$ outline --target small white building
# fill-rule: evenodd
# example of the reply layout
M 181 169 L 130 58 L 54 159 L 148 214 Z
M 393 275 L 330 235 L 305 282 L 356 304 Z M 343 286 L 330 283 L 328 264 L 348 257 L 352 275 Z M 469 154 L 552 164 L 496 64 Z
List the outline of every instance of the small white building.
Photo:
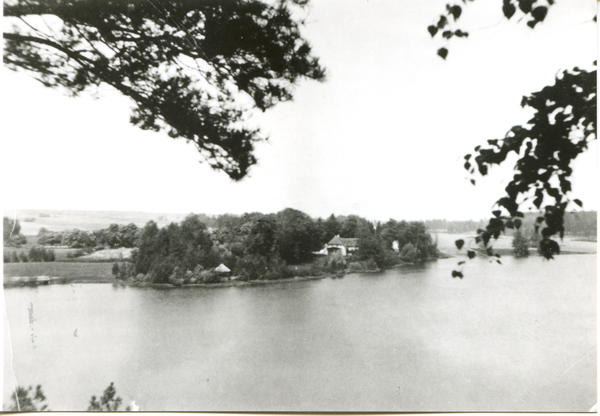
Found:
M 326 244 L 326 249 L 328 255 L 332 254 L 336 252 L 341 252 L 342 256 L 347 256 L 351 255 L 358 250 L 358 238 L 342 238 L 337 234 L 333 239 Z

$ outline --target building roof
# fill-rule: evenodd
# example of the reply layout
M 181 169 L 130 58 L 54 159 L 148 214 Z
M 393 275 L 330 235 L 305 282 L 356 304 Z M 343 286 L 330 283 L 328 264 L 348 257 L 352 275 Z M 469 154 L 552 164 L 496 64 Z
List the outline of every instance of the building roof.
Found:
M 330 241 L 329 241 L 328 245 L 342 245 L 348 247 L 358 247 L 358 238 L 342 238 L 338 235 L 337 235 Z
M 231 272 L 231 270 L 223 264 L 221 264 L 213 270 L 216 272 L 222 272 L 224 273 Z

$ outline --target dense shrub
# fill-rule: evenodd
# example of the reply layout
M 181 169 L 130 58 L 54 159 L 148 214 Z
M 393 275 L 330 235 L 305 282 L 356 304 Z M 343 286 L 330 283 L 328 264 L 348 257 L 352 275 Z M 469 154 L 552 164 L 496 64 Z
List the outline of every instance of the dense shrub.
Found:
M 365 268 L 362 262 L 352 262 L 347 264 L 347 271 L 350 272 L 360 272 L 365 271 Z
M 48 232 L 38 238 L 38 243 L 41 245 L 49 246 L 54 245 L 62 245 L 63 239 L 63 233 L 61 232 Z
M 50 233 L 51 232 L 47 229 L 43 227 L 41 227 L 40 230 L 39 230 L 37 235 L 39 236 L 43 236 Z
M 170 279 L 169 279 L 177 265 L 177 261 L 172 257 L 168 257 L 164 258 L 159 258 L 152 264 L 150 272 L 153 277 L 153 283 L 170 283 Z
M 53 250 L 49 249 L 45 249 L 40 246 L 35 246 L 30 249 L 28 254 L 28 258 L 30 262 L 51 262 L 55 261 L 55 254 Z
M 261 256 L 257 255 L 247 255 L 241 260 L 237 270 L 238 274 L 239 273 L 243 280 L 254 280 L 259 279 L 263 277 L 267 270 L 267 263 L 265 258 Z
M 173 271 L 169 277 L 169 283 L 176 285 L 182 285 L 184 282 L 186 275 L 185 271 L 181 268 L 181 267 L 177 266 L 173 269 Z
M 379 268 L 377 263 L 376 262 L 373 258 L 371 258 L 364 263 L 366 270 L 376 270 Z
M 23 252 L 22 251 L 19 255 L 19 258 L 21 262 L 28 262 L 28 258 L 26 254 Z
M 19 258 L 16 252 L 17 251 L 13 251 L 11 254 L 11 262 L 13 263 L 17 263 L 19 262 Z
M 346 260 L 340 252 L 336 252 L 331 255 L 327 256 L 326 263 L 325 261 L 324 269 L 328 272 L 335 272 L 343 270 L 346 268 Z
M 264 274 L 263 278 L 267 280 L 275 280 L 293 277 L 294 275 L 292 271 L 288 267 L 286 261 L 278 257 L 271 259 L 268 265 L 268 270 Z
M 19 247 L 24 245 L 27 244 L 27 240 L 25 236 L 20 234 L 16 235 L 13 235 L 6 240 L 5 239 L 4 245 L 10 247 Z
M 399 255 L 402 260 L 412 262 L 416 260 L 417 258 L 417 251 L 414 245 L 410 243 L 406 243 L 402 248 Z
M 218 274 L 211 270 L 204 270 L 199 274 L 201 275 L 202 283 L 208 283 L 206 284 L 212 283 L 216 283 L 220 282 L 220 277 Z
M 112 273 L 115 278 L 118 279 L 120 278 L 120 268 L 118 264 L 119 263 L 114 263 L 112 267 Z

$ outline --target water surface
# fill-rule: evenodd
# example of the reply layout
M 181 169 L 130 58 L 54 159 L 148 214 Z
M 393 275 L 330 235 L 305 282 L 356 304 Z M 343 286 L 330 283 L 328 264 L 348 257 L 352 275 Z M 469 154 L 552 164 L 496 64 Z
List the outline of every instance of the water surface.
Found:
M 503 266 L 476 259 L 467 265 L 464 280 L 449 277 L 457 259 L 442 260 L 417 267 L 313 281 L 282 283 L 252 287 L 168 289 L 117 287 L 105 284 L 72 285 L 6 289 L 5 296 L 10 342 L 5 341 L 5 401 L 14 382 L 24 385 L 42 384 L 51 410 L 85 410 L 92 395 L 98 396 L 112 381 L 126 404 L 134 399 L 142 410 L 259 410 L 351 411 L 474 410 L 588 411 L 596 402 L 596 256 L 570 254 L 550 263 L 537 257 L 522 260 L 503 258 Z

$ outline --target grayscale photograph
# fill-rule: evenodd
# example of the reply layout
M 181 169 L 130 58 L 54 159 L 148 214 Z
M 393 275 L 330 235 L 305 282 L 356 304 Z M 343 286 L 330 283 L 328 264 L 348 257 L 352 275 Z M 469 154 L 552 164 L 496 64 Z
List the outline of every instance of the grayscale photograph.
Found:
M 597 2 L 591 0 L 4 0 L 1 128 L 3 241 L 2 410 L 6 412 L 69 411 L 332 412 L 597 412 L 597 215 L 598 191 L 597 106 Z

